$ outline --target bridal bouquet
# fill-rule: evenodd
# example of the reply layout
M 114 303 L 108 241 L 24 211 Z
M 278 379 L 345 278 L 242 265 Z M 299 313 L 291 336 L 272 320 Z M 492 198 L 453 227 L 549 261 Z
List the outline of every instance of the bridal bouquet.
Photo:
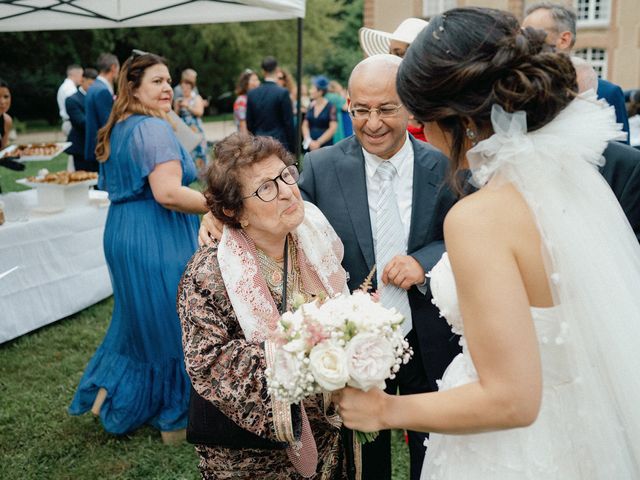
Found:
M 364 290 L 357 290 L 350 295 L 340 295 L 327 299 L 319 299 L 303 304 L 293 312 L 284 313 L 278 322 L 275 338 L 277 348 L 272 368 L 266 370 L 269 393 L 279 400 L 291 403 L 297 403 L 307 396 L 323 392 L 332 392 L 348 385 L 366 391 L 374 387 L 384 388 L 386 378 L 394 378 L 401 365 L 408 362 L 413 353 L 402 332 L 401 326 L 404 317 L 393 309 L 386 309 Z M 377 432 L 371 433 L 356 432 L 361 443 L 375 439 Z

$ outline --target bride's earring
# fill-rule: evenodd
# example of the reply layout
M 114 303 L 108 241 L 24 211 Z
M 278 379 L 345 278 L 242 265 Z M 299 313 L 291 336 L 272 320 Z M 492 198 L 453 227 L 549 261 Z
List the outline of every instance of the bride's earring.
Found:
M 467 137 L 471 142 L 472 146 L 476 146 L 478 142 L 477 137 L 476 131 L 475 133 L 471 128 L 466 128 L 466 129 L 465 133 Z
M 240 221 L 240 224 L 242 228 L 244 228 L 248 227 L 249 223 L 248 220 L 244 219 Z

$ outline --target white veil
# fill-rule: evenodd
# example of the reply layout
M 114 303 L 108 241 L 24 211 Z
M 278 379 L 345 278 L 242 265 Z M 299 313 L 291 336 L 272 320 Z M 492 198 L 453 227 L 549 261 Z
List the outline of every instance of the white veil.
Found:
M 570 409 L 575 409 L 576 419 L 569 426 L 578 458 L 591 459 L 584 465 L 585 477 L 607 479 L 640 479 L 640 247 L 625 216 L 612 191 L 596 168 L 605 162 L 601 155 L 610 140 L 622 138 L 613 108 L 598 100 L 593 92 L 589 91 L 575 99 L 551 122 L 539 130 L 527 133 L 525 112 L 508 113 L 494 105 L 491 116 L 495 134 L 467 153 L 475 185 L 482 186 L 491 178 L 512 182 L 522 194 L 534 215 L 544 243 L 547 272 L 562 326 L 568 329 L 566 344 L 573 382 L 579 393 Z

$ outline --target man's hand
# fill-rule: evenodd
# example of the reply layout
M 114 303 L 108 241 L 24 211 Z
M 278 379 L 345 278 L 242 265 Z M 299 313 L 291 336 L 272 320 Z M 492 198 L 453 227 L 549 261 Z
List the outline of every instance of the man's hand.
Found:
M 214 240 L 220 241 L 223 225 L 219 220 L 215 218 L 211 212 L 207 212 L 202 218 L 202 219 L 198 234 L 198 241 L 200 246 L 205 245 L 211 245 Z
M 390 284 L 406 290 L 408 290 L 414 285 L 420 285 L 424 283 L 425 277 L 425 273 L 423 268 L 413 257 L 406 255 L 398 255 L 388 262 L 383 271 L 381 279 L 384 284 Z

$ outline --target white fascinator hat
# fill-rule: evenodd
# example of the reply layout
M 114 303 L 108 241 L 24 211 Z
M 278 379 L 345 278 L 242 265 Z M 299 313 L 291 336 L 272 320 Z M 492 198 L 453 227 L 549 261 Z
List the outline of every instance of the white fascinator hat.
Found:
M 417 18 L 407 18 L 397 27 L 393 33 L 385 32 L 364 27 L 359 30 L 359 38 L 361 47 L 367 56 L 389 53 L 389 48 L 391 40 L 396 40 L 410 45 L 417 36 L 428 23 L 427 21 Z

